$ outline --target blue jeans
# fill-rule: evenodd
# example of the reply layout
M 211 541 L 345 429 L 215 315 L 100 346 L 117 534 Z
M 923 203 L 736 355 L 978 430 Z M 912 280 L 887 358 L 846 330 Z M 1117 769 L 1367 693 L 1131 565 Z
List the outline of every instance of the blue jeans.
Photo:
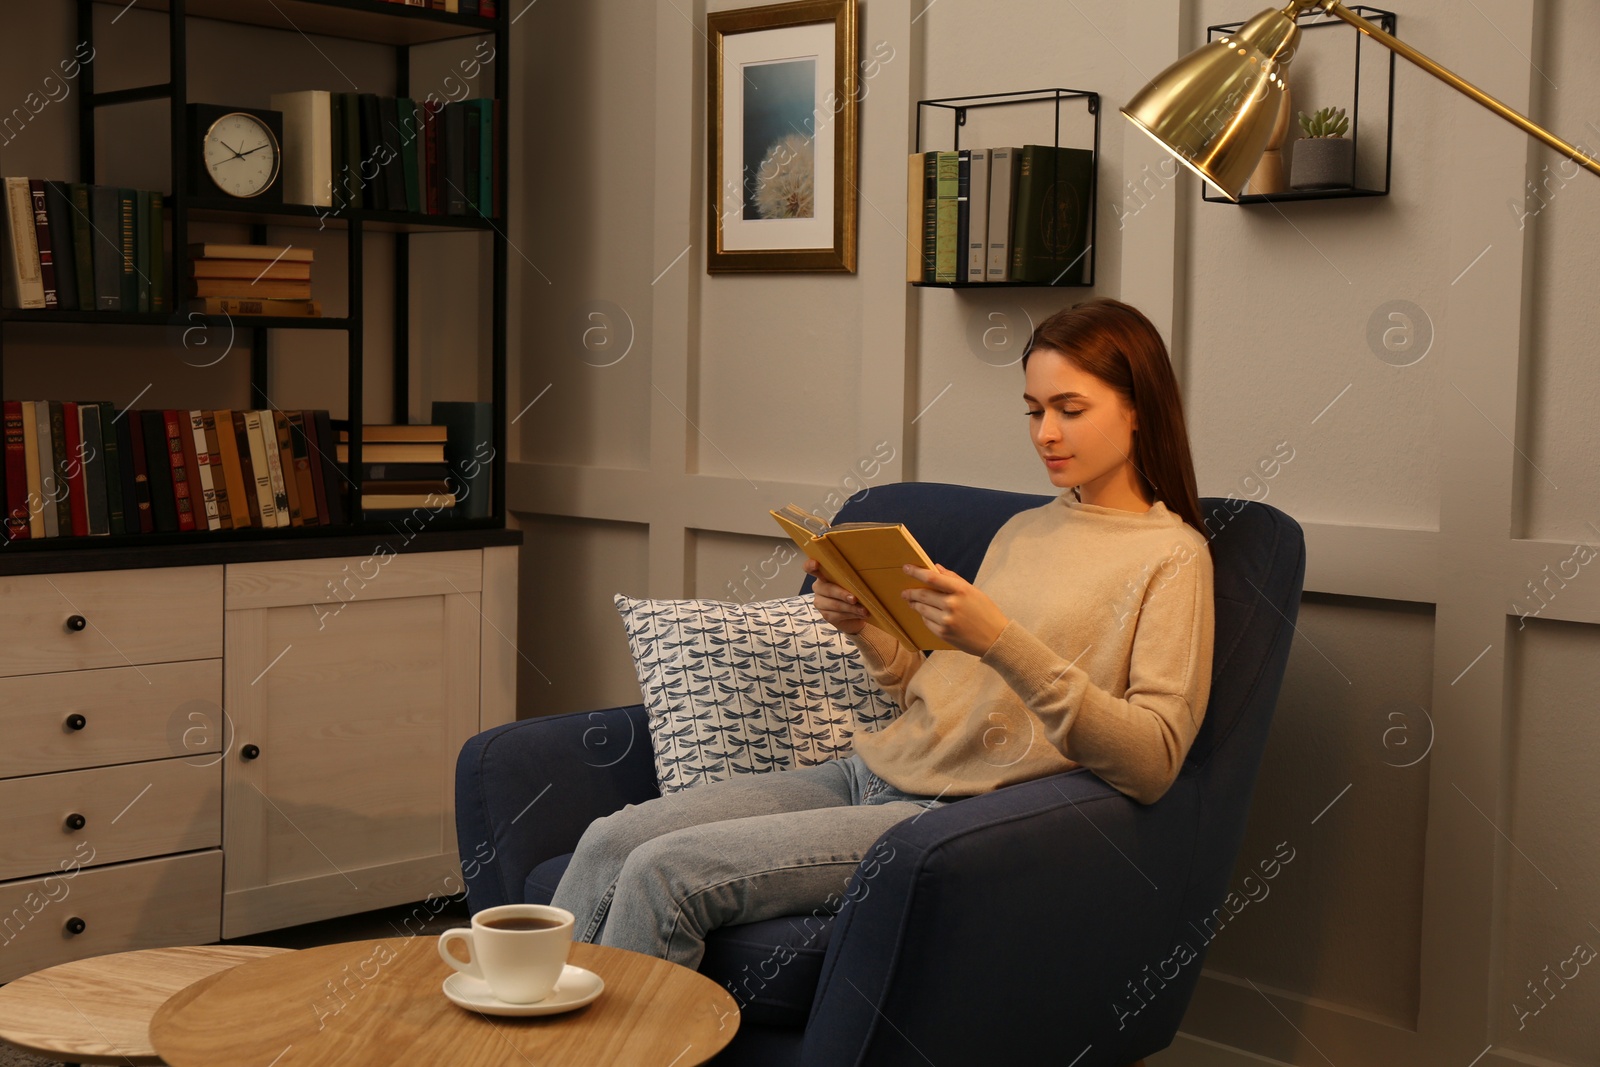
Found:
M 593 821 L 583 834 L 550 903 L 575 913 L 574 939 L 633 950 L 696 969 L 704 953 L 704 939 L 713 928 L 824 909 L 836 914 L 852 875 L 887 828 L 957 799 L 904 793 L 875 776 L 855 754 L 814 766 L 766 772 L 706 783 L 637 804 Z M 893 860 L 892 847 L 863 868 L 863 879 Z M 871 888 L 864 880 L 853 899 L 862 899 Z

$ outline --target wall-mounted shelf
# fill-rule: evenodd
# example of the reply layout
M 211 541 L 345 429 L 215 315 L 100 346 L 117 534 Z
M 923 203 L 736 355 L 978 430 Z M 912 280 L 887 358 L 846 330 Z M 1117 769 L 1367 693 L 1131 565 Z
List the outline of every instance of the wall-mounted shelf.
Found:
M 1209 202 L 1242 205 L 1251 204 L 1382 196 L 1389 196 L 1392 162 L 1396 53 L 1383 47 L 1388 63 L 1384 149 L 1383 184 L 1381 188 L 1355 186 L 1329 189 L 1286 189 L 1282 192 L 1266 194 L 1244 194 L 1236 201 L 1207 192 L 1214 186 L 1202 182 L 1202 199 Z M 1302 33 L 1339 27 L 1353 35 L 1354 61 L 1349 136 L 1355 146 L 1352 172 L 1359 181 L 1361 152 L 1360 123 L 1362 48 L 1368 37 L 1348 23 L 1313 9 L 1299 13 L 1297 21 Z M 1361 5 L 1352 5 L 1350 10 L 1391 34 L 1396 32 L 1397 19 L 1394 12 Z M 1242 21 L 1208 27 L 1208 42 L 1237 32 L 1246 24 Z M 1289 146 L 1295 140 L 1294 133 L 1300 127 L 1291 115 Z M 1296 90 L 1292 67 L 1289 82 L 1291 97 Z M 1297 56 L 1297 63 L 1305 63 L 1305 56 Z M 1305 110 L 1295 103 L 1296 111 Z
M 968 125 L 968 111 L 973 110 L 1044 102 L 1053 103 L 1054 121 L 1051 145 L 1060 147 L 1061 111 L 1063 102 L 1082 100 L 1094 123 L 1093 146 L 1093 167 L 1091 173 L 1088 216 L 1089 226 L 1085 254 L 1087 261 L 1077 280 L 1048 283 L 1008 281 L 949 282 L 911 281 L 911 285 L 930 288 L 1091 287 L 1095 284 L 1095 271 L 1097 235 L 1098 169 L 1100 157 L 1101 112 L 1100 94 L 1090 91 L 1060 88 L 1048 88 L 1014 92 L 918 100 L 916 116 L 916 152 L 923 152 L 923 108 L 933 108 L 950 113 L 952 151 L 960 151 L 961 130 Z M 1075 262 L 1062 275 L 1079 269 Z

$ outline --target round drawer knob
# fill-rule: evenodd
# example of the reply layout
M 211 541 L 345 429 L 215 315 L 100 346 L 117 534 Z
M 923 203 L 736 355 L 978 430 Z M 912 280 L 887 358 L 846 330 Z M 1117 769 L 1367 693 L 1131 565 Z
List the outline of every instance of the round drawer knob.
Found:
M 83 829 L 86 825 L 87 820 L 85 816 L 79 813 L 72 813 L 67 816 L 65 820 L 65 824 L 68 829 L 74 831 Z
M 68 617 L 66 624 L 67 629 L 74 632 L 80 632 L 87 628 L 87 621 L 85 616 L 75 614 Z
M 74 916 L 65 921 L 64 928 L 69 935 L 78 935 L 84 933 L 86 929 L 86 923 L 82 918 Z
M 259 747 L 253 744 L 249 744 L 242 747 L 240 754 L 242 760 L 249 761 L 256 759 L 260 756 L 260 751 Z
M 86 717 L 80 713 L 73 713 L 66 718 L 65 724 L 70 731 L 81 731 L 86 727 L 87 723 Z

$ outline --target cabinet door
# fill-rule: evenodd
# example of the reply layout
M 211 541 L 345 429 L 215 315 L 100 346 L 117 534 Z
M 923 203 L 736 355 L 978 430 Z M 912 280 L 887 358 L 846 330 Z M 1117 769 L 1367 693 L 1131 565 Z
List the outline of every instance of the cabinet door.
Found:
M 227 569 L 224 700 L 234 728 L 225 767 L 225 938 L 461 891 L 454 827 L 453 778 L 456 755 L 478 726 L 481 551 L 466 551 L 231 565 Z

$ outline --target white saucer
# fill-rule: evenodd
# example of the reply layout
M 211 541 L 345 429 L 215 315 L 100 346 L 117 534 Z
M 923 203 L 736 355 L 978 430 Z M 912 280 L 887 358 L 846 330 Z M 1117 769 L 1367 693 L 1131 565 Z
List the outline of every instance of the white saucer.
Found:
M 486 1014 L 506 1016 L 533 1016 L 559 1013 L 586 1005 L 598 997 L 604 988 L 603 980 L 592 971 L 567 963 L 552 991 L 544 1000 L 527 1004 L 515 1004 L 501 1001 L 492 994 L 486 982 L 460 972 L 454 973 L 443 982 L 443 993 L 454 1003 L 464 1008 Z

